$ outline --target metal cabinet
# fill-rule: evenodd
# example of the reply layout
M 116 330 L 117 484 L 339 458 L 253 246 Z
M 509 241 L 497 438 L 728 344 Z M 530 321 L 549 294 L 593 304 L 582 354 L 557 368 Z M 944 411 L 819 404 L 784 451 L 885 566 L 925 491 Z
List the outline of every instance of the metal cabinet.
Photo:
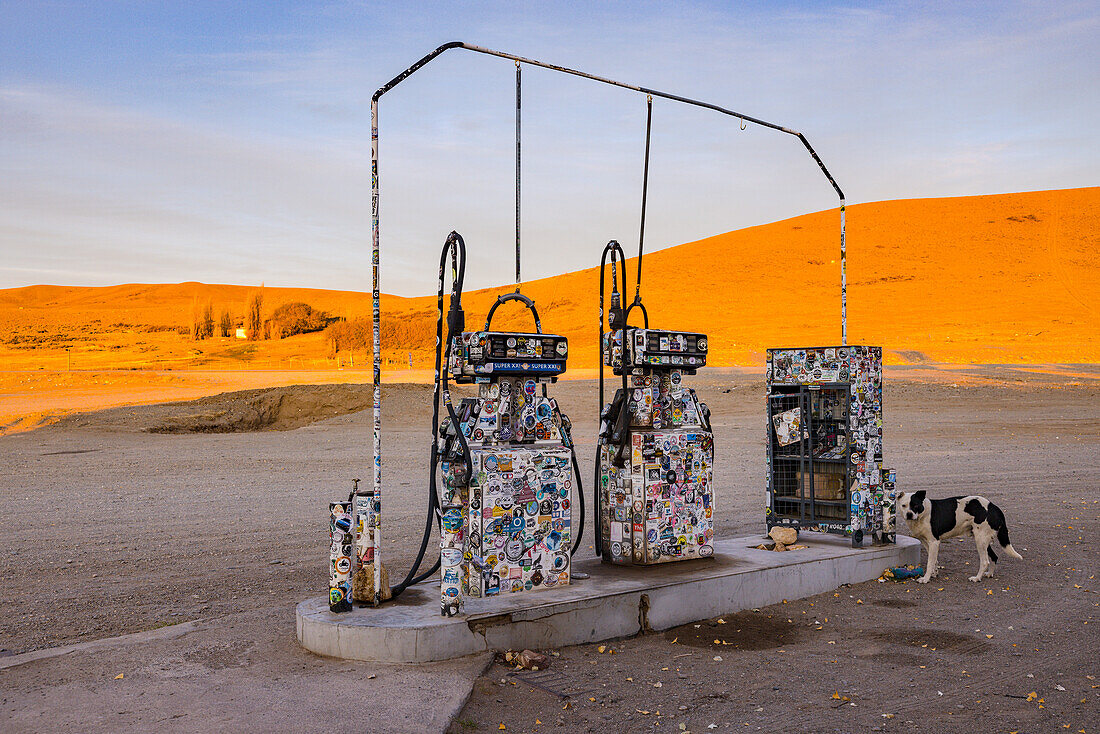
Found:
M 844 346 L 819 348 L 769 349 L 766 368 L 767 443 L 766 527 L 785 526 L 849 536 L 856 547 L 862 544 L 866 535 L 885 542 L 894 542 L 893 471 L 883 469 L 882 438 L 882 380 L 881 347 Z

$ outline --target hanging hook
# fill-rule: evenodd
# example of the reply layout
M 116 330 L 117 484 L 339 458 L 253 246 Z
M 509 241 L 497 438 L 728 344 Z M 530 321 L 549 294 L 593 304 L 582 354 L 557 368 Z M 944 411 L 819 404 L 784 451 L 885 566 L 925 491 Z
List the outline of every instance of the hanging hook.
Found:
M 742 131 L 745 130 L 747 126 L 743 117 L 739 119 L 741 120 L 740 128 Z

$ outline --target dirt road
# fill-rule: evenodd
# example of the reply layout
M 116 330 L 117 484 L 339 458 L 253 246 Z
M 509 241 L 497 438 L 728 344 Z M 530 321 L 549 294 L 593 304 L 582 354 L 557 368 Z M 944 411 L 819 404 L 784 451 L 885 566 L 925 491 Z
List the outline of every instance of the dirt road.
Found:
M 558 678 L 540 687 L 497 666 L 482 678 L 453 729 L 599 731 L 745 730 L 840 731 L 914 728 L 927 731 L 1094 731 L 1100 721 L 1096 661 L 1099 595 L 1094 533 L 1100 514 L 1100 369 L 1076 367 L 1052 371 L 990 368 L 887 375 L 885 450 L 903 489 L 925 488 L 937 496 L 978 491 L 1005 508 L 1015 544 L 1027 561 L 1003 560 L 996 579 L 976 585 L 965 581 L 975 554 L 971 543 L 950 543 L 941 554 L 944 569 L 937 584 L 865 584 L 825 596 L 614 643 L 601 655 L 594 646 L 563 649 L 551 670 Z M 260 641 L 232 659 L 264 686 L 263 667 L 282 661 L 275 679 L 288 681 L 309 656 L 293 646 L 268 644 L 273 618 L 289 635 L 294 603 L 325 590 L 326 502 L 346 495 L 353 477 L 370 477 L 370 410 L 340 415 L 339 405 L 369 403 L 369 387 L 325 386 L 323 390 L 291 387 L 264 399 L 290 408 L 262 427 L 295 429 L 203 433 L 205 422 L 242 409 L 240 395 L 188 403 L 120 408 L 74 417 L 36 431 L 0 437 L 0 569 L 6 593 L 0 620 L 0 656 L 191 621 L 231 623 L 238 637 Z M 714 412 L 718 534 L 747 533 L 762 528 L 763 446 L 762 385 L 757 375 L 734 373 L 693 378 Z M 413 556 L 423 516 L 430 386 L 385 387 L 386 562 L 399 577 Z M 5 671 L 4 716 L 27 715 L 40 697 L 61 694 L 46 676 L 23 666 Z M 554 393 L 577 427 L 578 445 L 593 446 L 595 398 L 591 381 L 559 383 Z M 101 674 L 102 666 L 91 656 L 66 662 L 69 677 Z M 368 665 L 340 664 L 341 675 L 368 674 Z M 201 432 L 148 433 L 171 423 Z M 581 452 L 584 479 L 591 476 L 592 451 Z M 100 730 L 142 727 L 106 719 Z

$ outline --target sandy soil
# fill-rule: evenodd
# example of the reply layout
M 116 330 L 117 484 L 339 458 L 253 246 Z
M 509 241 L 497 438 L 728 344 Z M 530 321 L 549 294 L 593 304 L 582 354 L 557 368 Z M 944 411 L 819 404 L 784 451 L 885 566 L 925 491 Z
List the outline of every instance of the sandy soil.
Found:
M 613 655 L 590 646 L 562 649 L 551 671 L 561 676 L 540 688 L 498 666 L 481 679 L 453 730 L 588 731 L 666 731 L 722 729 L 992 731 L 1093 731 L 1100 722 L 1096 663 L 1098 607 L 1094 532 L 1100 515 L 1100 370 L 1086 365 L 1027 369 L 970 367 L 958 370 L 887 371 L 885 449 L 904 489 L 925 488 L 937 495 L 978 492 L 993 498 L 1008 514 L 1014 542 L 1027 561 L 1003 560 L 996 580 L 971 585 L 972 544 L 948 544 L 939 583 L 927 586 L 873 582 L 811 599 L 612 644 Z M 369 387 L 290 388 L 169 405 L 123 407 L 74 417 L 35 431 L 0 437 L 4 491 L 0 496 L 0 573 L 7 594 L 0 618 L 0 655 L 199 620 L 205 624 L 229 619 L 242 639 L 268 640 L 266 618 L 291 619 L 295 602 L 325 590 L 326 502 L 346 495 L 353 477 L 370 477 L 370 410 L 339 415 L 339 407 L 369 404 Z M 723 536 L 762 528 L 762 385 L 757 374 L 714 374 L 693 378 L 714 413 L 718 462 L 717 532 Z M 423 515 L 430 387 L 419 385 L 385 386 L 386 561 L 399 576 L 412 558 Z M 594 384 L 575 380 L 558 384 L 553 392 L 574 420 L 580 446 L 593 445 Z M 292 429 L 207 433 L 208 417 L 258 415 L 274 403 L 296 407 L 256 427 Z M 20 683 L 23 692 L 60 693 L 40 676 Z M 2 697 L 8 715 L 27 710 L 28 697 Z M 75 656 L 65 667 L 69 678 L 92 672 Z M 197 433 L 152 433 L 167 424 L 197 428 Z M 591 475 L 591 452 L 581 452 L 584 477 Z M 270 656 L 289 656 L 286 646 L 272 646 Z

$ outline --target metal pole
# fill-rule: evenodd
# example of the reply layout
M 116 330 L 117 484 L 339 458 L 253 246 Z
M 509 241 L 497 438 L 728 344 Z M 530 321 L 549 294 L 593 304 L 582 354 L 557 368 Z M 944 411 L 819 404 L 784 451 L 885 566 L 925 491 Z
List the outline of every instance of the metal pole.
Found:
M 516 208 L 515 217 L 515 235 L 516 253 L 515 257 L 516 285 L 516 293 L 520 292 L 521 272 L 521 249 L 520 245 L 521 219 L 521 68 L 520 61 L 515 61 L 516 73 L 516 173 L 515 204 Z
M 847 303 L 846 280 L 846 243 L 845 220 L 845 203 L 842 197 L 840 208 L 841 233 L 840 244 L 841 284 L 841 310 L 842 346 L 847 346 Z
M 379 301 L 379 246 L 378 103 L 380 97 L 447 50 L 461 48 L 474 52 L 512 60 L 517 64 L 517 172 L 519 163 L 519 83 L 519 64 L 527 64 L 646 94 L 711 110 L 740 119 L 742 126 L 748 122 L 797 137 L 802 143 L 836 192 L 841 202 L 842 297 L 842 340 L 846 342 L 846 298 L 844 194 L 833 177 L 803 134 L 795 130 L 710 103 L 648 88 L 616 81 L 585 72 L 489 49 L 454 40 L 442 45 L 427 54 L 377 90 L 371 99 L 372 209 L 372 255 L 373 289 L 372 327 L 374 362 L 374 487 L 376 507 L 380 518 L 381 496 L 381 404 L 380 373 L 381 367 L 379 329 L 380 306 Z M 381 561 L 378 552 L 381 543 L 379 526 L 375 533 L 375 603 L 380 603 Z M 517 242 L 518 236 L 519 185 L 517 177 Z
M 374 96 L 371 103 L 372 232 L 372 337 L 373 359 L 373 450 L 374 456 L 373 475 L 374 507 L 373 520 L 376 524 L 373 534 L 374 554 L 374 606 L 381 604 L 382 562 L 380 551 L 381 545 L 381 513 L 382 491 L 381 458 L 381 388 L 380 384 L 381 364 L 380 329 L 380 289 L 379 202 L 378 143 L 378 98 Z
M 372 118 L 376 118 L 376 103 L 380 97 L 447 50 L 459 48 L 478 53 L 513 60 L 517 65 L 517 133 L 519 122 L 519 65 L 527 64 L 646 94 L 652 97 L 659 97 L 711 110 L 740 119 L 743 128 L 746 122 L 758 125 L 797 137 L 804 146 L 836 192 L 841 202 L 841 252 L 845 253 L 844 193 L 809 142 L 801 132 L 710 103 L 662 91 L 614 80 L 567 67 L 547 63 L 458 41 L 453 41 L 442 45 L 427 54 L 376 91 L 372 98 Z M 844 256 L 842 253 L 842 336 L 846 344 L 846 283 Z M 373 180 L 375 202 L 377 199 L 377 174 Z M 373 130 L 375 146 L 377 137 L 377 127 L 375 123 Z M 518 229 L 518 181 L 517 177 L 517 233 Z M 377 249 L 377 222 L 375 221 L 375 246 Z M 517 136 L 517 171 L 519 161 Z
M 646 215 L 650 152 L 652 113 L 652 97 L 647 95 L 647 111 L 643 179 L 643 187 L 641 205 L 640 227 L 638 253 L 636 291 L 635 298 L 640 300 L 640 293 L 641 273 Z

